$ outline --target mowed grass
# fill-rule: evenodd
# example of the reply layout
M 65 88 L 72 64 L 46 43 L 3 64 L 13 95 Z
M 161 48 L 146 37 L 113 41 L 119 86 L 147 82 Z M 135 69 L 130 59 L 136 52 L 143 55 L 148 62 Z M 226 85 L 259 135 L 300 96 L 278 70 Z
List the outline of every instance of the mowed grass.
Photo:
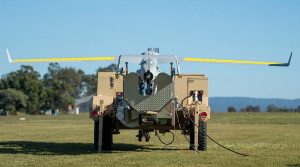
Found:
M 188 144 L 184 137 L 177 131 L 178 140 L 169 146 L 162 145 L 153 133 L 149 142 L 138 142 L 136 136 L 137 130 L 121 130 L 121 135 L 114 135 L 114 142 L 113 151 L 100 154 L 93 150 L 93 123 L 86 113 L 78 116 L 26 116 L 26 121 L 19 121 L 21 116 L 13 117 L 0 117 L 0 166 L 10 167 L 11 166 L 289 166 L 300 167 L 300 113 L 213 113 L 208 124 L 208 134 L 216 140 L 228 147 L 237 151 L 252 155 L 247 157 L 241 156 L 225 150 L 209 140 L 208 143 L 208 151 L 198 153 L 188 150 Z M 170 138 L 167 133 L 163 139 L 167 142 Z

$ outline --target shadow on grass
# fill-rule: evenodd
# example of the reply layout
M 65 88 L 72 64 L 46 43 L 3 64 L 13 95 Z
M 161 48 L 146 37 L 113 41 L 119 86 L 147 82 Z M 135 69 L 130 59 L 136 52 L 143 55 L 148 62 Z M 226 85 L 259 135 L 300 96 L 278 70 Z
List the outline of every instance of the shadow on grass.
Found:
M 290 167 L 300 167 L 300 163 L 296 164 L 290 164 L 286 166 Z
M 97 154 L 98 152 L 93 148 L 93 144 L 85 143 L 60 143 L 46 142 L 24 141 L 8 141 L 6 142 L 0 142 L 0 154 L 22 154 L 45 155 L 69 155 L 92 154 Z M 112 145 L 112 151 L 107 151 L 103 153 L 117 153 L 129 151 L 138 152 L 146 152 L 155 150 L 172 151 L 177 150 L 179 149 L 173 148 L 156 148 L 150 147 L 154 145 L 149 145 L 145 146 L 132 144 L 116 143 Z

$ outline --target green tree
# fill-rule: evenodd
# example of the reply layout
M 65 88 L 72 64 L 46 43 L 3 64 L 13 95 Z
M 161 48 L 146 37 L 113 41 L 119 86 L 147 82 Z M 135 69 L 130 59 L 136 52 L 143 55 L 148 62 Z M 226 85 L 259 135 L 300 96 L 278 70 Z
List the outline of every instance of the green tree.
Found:
M 97 69 L 97 73 L 100 72 L 115 72 L 117 68 L 117 65 L 113 63 L 114 64 L 111 64 L 106 67 L 100 67 Z
M 228 106 L 227 112 L 236 112 L 237 111 L 235 107 L 230 106 L 229 108 Z
M 97 88 L 98 72 L 115 72 L 117 68 L 117 65 L 115 64 L 111 64 L 106 67 L 100 67 L 96 70 L 96 74 L 86 75 L 83 76 L 83 87 L 85 91 L 84 95 L 87 96 L 92 95 L 96 95 Z
M 48 69 L 48 73 L 45 74 L 43 79 L 45 84 L 47 87 L 52 86 L 53 82 L 59 82 L 63 85 L 63 89 L 69 93 L 71 97 L 77 97 L 81 96 L 83 89 L 83 85 L 82 81 L 84 76 L 84 73 L 81 69 L 77 70 L 74 68 L 65 67 L 67 68 L 61 68 L 59 64 L 57 63 L 50 63 Z
M 277 112 L 278 110 L 278 108 L 273 104 L 271 104 L 267 106 L 267 112 Z
M 89 74 L 91 75 L 84 75 L 83 78 L 82 83 L 83 81 L 83 88 L 84 92 L 83 95 L 86 96 L 92 95 L 96 95 L 97 87 L 97 75 L 93 74 Z
M 46 92 L 44 88 L 43 83 L 40 79 L 40 74 L 36 71 L 34 70 L 32 66 L 23 65 L 20 69 L 14 72 L 12 72 L 4 76 L 0 81 L 0 89 L 6 89 L 10 88 L 18 90 L 23 92 L 28 98 L 28 102 L 26 106 L 26 111 L 29 113 L 37 113 L 42 109 L 45 104 L 46 94 Z
M 254 112 L 261 112 L 260 107 L 258 106 L 254 106 L 253 111 Z
M 241 108 L 240 112 L 261 112 L 260 107 L 258 106 L 254 106 L 250 105 L 245 108 Z
M 285 107 L 282 108 L 280 108 L 279 107 L 278 112 L 288 112 L 292 110 Z
M 295 111 L 300 113 L 300 104 L 296 109 Z
M 8 112 L 12 115 L 16 115 L 18 110 L 18 112 L 25 112 L 26 110 L 27 102 L 28 98 L 23 92 L 13 89 L 7 88 L 9 89 L 1 90 L 0 91 L 0 109 L 2 109 L 7 112 Z
M 254 108 L 252 105 L 250 105 L 246 107 L 246 112 L 253 112 Z
M 47 98 L 45 107 L 49 109 L 56 109 L 65 110 L 68 106 L 69 105 L 73 105 L 76 97 L 80 97 L 82 94 L 84 90 L 82 81 L 84 77 L 84 72 L 81 70 L 77 70 L 74 68 L 63 68 L 57 63 L 50 63 L 48 69 L 48 73 L 45 74 L 43 78 L 44 85 L 47 87 L 46 90 L 48 96 Z

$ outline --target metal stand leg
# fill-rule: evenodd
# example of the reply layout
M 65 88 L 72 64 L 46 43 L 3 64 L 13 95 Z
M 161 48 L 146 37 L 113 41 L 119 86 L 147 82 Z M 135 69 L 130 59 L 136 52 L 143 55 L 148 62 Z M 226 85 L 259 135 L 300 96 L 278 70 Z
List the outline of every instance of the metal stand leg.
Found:
M 195 107 L 194 120 L 194 124 L 195 122 L 194 129 L 194 149 L 197 150 L 198 150 L 198 144 L 199 146 L 198 142 L 199 134 L 198 136 L 199 128 L 199 104 L 197 101 Z
M 195 117 L 194 122 L 195 122 L 194 129 L 194 149 L 197 150 L 198 150 L 198 133 L 199 119 L 199 114 L 195 113 Z
M 103 116 L 99 116 L 99 122 L 98 120 L 99 124 L 99 128 L 97 129 L 99 129 L 98 134 L 98 152 L 101 153 L 102 151 L 102 144 L 103 138 L 102 140 L 103 134 Z
M 193 150 L 197 150 L 198 152 L 199 141 L 198 143 L 199 139 L 199 107 L 198 103 L 196 103 L 195 110 L 192 118 L 190 118 L 194 121 L 192 122 L 193 121 L 188 121 L 190 122 L 189 125 L 190 141 L 190 148 L 188 149 Z
M 194 137 L 195 139 L 194 135 L 195 137 L 194 132 L 194 125 L 191 120 L 189 120 L 189 127 L 190 141 L 190 145 L 189 149 L 192 150 L 194 150 Z M 195 119 L 193 118 L 192 118 L 191 119 Z
M 99 132 L 99 122 L 98 121 L 94 121 L 94 149 L 97 150 L 98 150 L 98 140 L 99 134 L 98 136 Z

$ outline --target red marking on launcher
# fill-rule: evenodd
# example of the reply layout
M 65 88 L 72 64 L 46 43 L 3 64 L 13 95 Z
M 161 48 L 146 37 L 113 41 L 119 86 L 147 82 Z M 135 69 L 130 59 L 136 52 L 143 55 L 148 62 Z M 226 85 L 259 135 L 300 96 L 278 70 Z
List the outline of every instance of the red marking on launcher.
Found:
M 202 121 L 206 121 L 207 117 L 207 112 L 202 112 L 201 111 L 200 116 L 202 120 Z

